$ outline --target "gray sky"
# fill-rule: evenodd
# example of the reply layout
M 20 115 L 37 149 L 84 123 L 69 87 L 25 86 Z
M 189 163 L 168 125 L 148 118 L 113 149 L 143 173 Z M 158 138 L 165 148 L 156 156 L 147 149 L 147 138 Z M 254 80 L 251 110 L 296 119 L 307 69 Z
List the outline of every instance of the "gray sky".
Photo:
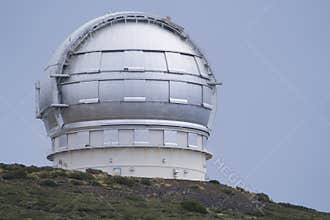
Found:
M 42 75 L 42 70 L 54 50 L 68 34 L 86 21 L 110 11 L 131 10 L 148 12 L 162 16 L 171 16 L 174 22 L 182 25 L 206 55 L 218 80 L 225 83 L 218 91 L 218 109 L 215 127 L 208 147 L 214 154 L 215 159 L 209 162 L 208 174 L 211 179 L 219 179 L 223 183 L 234 185 L 238 182 L 254 191 L 265 192 L 275 201 L 284 201 L 330 212 L 330 159 L 330 42 L 330 1 L 254 1 L 100 1 L 27 1 L 9 0 L 0 2 L 0 19 L 1 33 L 0 38 L 1 58 L 0 119 L 0 135 L 2 143 L 0 149 L 0 162 L 45 165 L 51 164 L 45 158 L 50 145 L 41 121 L 34 119 L 34 82 Z M 223 169 L 217 169 L 214 160 L 224 161 Z

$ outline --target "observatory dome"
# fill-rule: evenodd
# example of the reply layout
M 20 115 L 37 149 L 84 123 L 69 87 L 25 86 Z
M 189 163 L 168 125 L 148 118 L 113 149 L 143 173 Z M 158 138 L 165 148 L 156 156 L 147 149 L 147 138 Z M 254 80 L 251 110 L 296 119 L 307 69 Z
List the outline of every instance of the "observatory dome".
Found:
M 167 19 L 138 12 L 120 12 L 105 15 L 88 22 L 76 30 L 61 44 L 46 67 L 43 79 L 36 83 L 37 106 L 36 114 L 44 123 L 48 134 L 52 141 L 52 149 L 48 157 L 55 165 L 63 168 L 83 170 L 87 168 L 101 169 L 107 172 L 120 175 L 190 179 L 203 180 L 206 172 L 205 160 L 211 158 L 211 153 L 207 151 L 206 144 L 214 117 L 216 105 L 216 81 L 204 56 L 184 31 L 182 27 Z

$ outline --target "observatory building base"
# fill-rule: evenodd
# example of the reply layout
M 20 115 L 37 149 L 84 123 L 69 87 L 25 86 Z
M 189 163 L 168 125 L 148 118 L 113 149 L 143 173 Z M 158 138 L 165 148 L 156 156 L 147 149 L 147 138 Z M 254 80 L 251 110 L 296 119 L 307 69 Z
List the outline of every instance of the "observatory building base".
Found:
M 130 147 L 121 147 L 119 148 L 94 148 L 68 151 L 54 154 L 53 156 L 54 166 L 66 169 L 83 171 L 89 168 L 98 169 L 113 175 L 131 176 L 140 177 L 156 178 L 175 179 L 185 179 L 202 181 L 205 180 L 206 170 L 206 164 L 207 154 L 199 151 L 173 148 L 161 148 L 139 147 L 134 148 Z

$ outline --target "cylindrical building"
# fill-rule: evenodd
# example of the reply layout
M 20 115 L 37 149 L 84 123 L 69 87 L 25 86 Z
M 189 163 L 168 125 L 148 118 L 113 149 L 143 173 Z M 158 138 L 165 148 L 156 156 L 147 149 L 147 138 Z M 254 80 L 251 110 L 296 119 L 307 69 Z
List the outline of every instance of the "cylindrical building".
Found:
M 214 117 L 216 105 L 216 81 L 203 55 L 180 26 L 173 23 L 167 18 L 162 18 L 138 12 L 122 12 L 109 14 L 95 19 L 83 25 L 70 35 L 58 48 L 46 68 L 43 79 L 36 83 L 37 115 L 44 123 L 52 142 L 52 150 L 48 157 L 56 167 L 67 169 L 84 170 L 88 168 L 100 169 L 111 174 L 130 176 L 171 178 L 198 180 L 204 180 L 206 172 L 206 160 L 211 158 L 211 154 L 207 151 L 206 144 Z

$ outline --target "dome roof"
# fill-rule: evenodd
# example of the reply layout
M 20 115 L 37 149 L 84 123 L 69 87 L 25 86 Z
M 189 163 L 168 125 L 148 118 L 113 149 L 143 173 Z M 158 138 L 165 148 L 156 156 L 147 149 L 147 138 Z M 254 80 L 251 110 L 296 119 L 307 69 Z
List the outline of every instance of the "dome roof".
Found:
M 94 125 L 98 124 L 103 126 L 105 120 L 120 121 L 117 123 L 128 123 L 119 120 L 144 120 L 149 123 L 156 123 L 155 120 L 168 126 L 172 123 L 185 127 L 201 130 L 208 132 L 213 121 L 216 105 L 216 82 L 204 56 L 183 30 L 181 26 L 175 24 L 168 19 L 137 12 L 120 12 L 105 15 L 95 19 L 83 25 L 71 34 L 57 49 L 45 70 L 46 74 L 37 87 L 38 92 L 37 115 L 42 118 L 50 135 L 55 136 L 67 129 L 71 129 L 75 123 L 89 122 Z

